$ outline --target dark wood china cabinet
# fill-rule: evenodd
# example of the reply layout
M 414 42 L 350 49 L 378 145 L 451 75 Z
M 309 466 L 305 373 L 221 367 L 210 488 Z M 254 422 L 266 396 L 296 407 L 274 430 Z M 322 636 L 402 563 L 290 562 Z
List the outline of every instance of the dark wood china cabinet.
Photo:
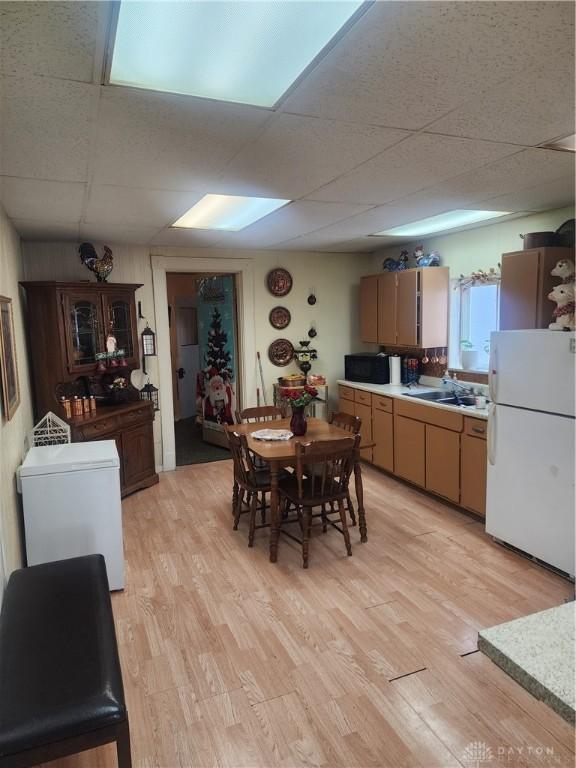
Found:
M 27 300 L 28 329 L 36 418 L 40 418 L 50 410 L 69 421 L 73 441 L 112 439 L 116 441 L 120 458 L 121 488 L 124 495 L 158 482 L 154 458 L 153 428 L 154 412 L 152 403 L 140 400 L 138 391 L 130 383 L 131 372 L 140 367 L 135 292 L 141 286 L 136 284 L 45 282 L 23 282 Z M 96 398 L 97 410 L 86 415 L 66 418 L 61 402 L 62 397 L 88 397 L 92 395 Z M 112 366 L 107 358 L 102 359 L 108 335 L 114 336 L 118 353 Z M 119 392 L 110 389 L 111 383 L 118 377 L 124 378 L 129 385 Z

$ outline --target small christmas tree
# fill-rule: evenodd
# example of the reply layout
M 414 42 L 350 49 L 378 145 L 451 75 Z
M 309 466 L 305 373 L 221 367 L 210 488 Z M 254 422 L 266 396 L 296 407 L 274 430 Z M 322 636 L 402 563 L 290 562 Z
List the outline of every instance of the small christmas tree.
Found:
M 231 354 L 226 348 L 228 340 L 228 335 L 222 328 L 222 317 L 217 307 L 214 307 L 212 314 L 210 327 L 208 331 L 208 347 L 205 356 L 206 367 L 205 372 L 208 378 L 215 375 L 219 375 L 226 381 L 231 381 L 233 377 L 233 372 L 231 366 Z

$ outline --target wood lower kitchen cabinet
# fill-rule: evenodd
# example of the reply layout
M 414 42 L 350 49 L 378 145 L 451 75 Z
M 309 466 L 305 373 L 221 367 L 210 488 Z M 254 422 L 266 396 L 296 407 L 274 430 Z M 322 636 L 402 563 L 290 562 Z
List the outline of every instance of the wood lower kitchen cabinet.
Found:
M 485 516 L 486 482 L 486 441 L 487 421 L 481 418 L 465 415 L 462 411 L 437 408 L 424 403 L 365 391 L 340 384 L 340 410 L 359 416 L 362 420 L 362 443 L 372 442 L 373 448 L 362 451 L 362 458 L 374 465 L 481 516 Z
M 361 444 L 371 444 L 373 440 L 372 431 L 372 413 L 371 404 L 356 402 L 354 404 L 354 415 L 360 418 L 362 421 L 360 435 L 361 433 Z M 363 459 L 371 463 L 373 459 L 373 451 L 372 447 L 361 449 L 360 454 Z M 368 397 L 372 397 L 367 393 L 363 393 L 368 395 Z
M 552 314 L 556 305 L 547 298 L 553 286 L 561 282 L 560 278 L 551 276 L 550 272 L 559 260 L 564 259 L 574 260 L 574 250 L 569 248 L 555 247 L 532 249 L 502 254 L 500 293 L 500 311 L 499 330 L 513 330 L 547 328 L 552 321 Z
M 390 472 L 394 472 L 394 448 L 393 413 L 373 407 L 372 412 L 372 435 L 374 444 L 373 451 L 373 462 L 375 466 Z
M 70 422 L 73 442 L 79 442 L 97 440 L 115 440 L 120 458 L 120 471 L 121 491 L 124 496 L 136 490 L 147 487 L 158 482 L 158 476 L 155 471 L 153 432 L 154 413 L 152 403 L 146 402 L 138 402 L 116 407 L 110 406 L 99 408 L 96 414 L 75 419 Z
M 364 391 L 341 385 L 339 385 L 339 411 L 359 417 L 362 421 L 361 428 L 361 444 L 372 444 L 372 395 Z M 360 454 L 362 458 L 367 461 L 372 462 L 372 447 L 361 450 Z
M 457 503 L 460 501 L 460 433 L 437 426 L 426 424 L 426 489 Z
M 339 411 L 353 416 L 355 415 L 354 408 L 354 389 L 352 388 L 339 385 Z
M 417 485 L 424 487 L 426 479 L 425 462 L 425 424 L 410 418 L 395 414 L 394 419 L 394 470 L 395 474 Z
M 460 505 L 484 517 L 486 504 L 487 447 L 486 440 L 487 422 L 471 418 L 465 418 L 465 431 L 461 438 L 460 466 L 461 470 L 461 488 Z

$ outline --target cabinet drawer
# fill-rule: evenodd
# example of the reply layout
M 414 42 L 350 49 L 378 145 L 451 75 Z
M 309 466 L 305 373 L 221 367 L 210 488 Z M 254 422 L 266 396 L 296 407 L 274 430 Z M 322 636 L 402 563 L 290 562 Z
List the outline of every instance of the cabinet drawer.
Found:
M 107 434 L 117 431 L 118 425 L 118 420 L 114 417 L 110 417 L 90 424 L 80 425 L 75 425 L 74 429 L 76 433 L 81 440 L 88 440 L 96 438 L 96 439 Z
M 367 405 L 371 405 L 372 401 L 372 397 L 371 393 L 360 390 L 354 390 L 354 396 L 355 402 L 360 403 Z
M 372 404 L 375 409 L 385 411 L 389 413 L 393 413 L 393 402 L 392 398 L 376 395 L 372 395 Z
M 463 418 L 461 414 L 452 412 L 446 410 L 404 400 L 397 399 L 395 405 L 395 414 L 420 421 L 429 424 L 456 431 L 461 432 L 463 428 Z
M 153 417 L 153 412 L 149 407 L 143 406 L 144 407 L 124 413 L 119 416 L 119 426 L 124 427 L 145 421 L 146 420 Z
M 487 421 L 469 417 L 464 417 L 464 430 L 465 434 L 485 440 L 487 433 Z
M 343 385 L 339 385 L 339 398 L 354 401 L 354 389 Z

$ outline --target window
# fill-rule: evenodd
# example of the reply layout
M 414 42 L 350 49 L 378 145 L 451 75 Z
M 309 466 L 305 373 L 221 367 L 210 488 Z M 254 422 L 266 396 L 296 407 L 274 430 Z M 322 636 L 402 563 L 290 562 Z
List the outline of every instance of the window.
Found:
M 453 291 L 451 295 L 450 326 L 450 353 L 449 362 L 451 368 L 475 371 L 488 371 L 491 332 L 498 329 L 500 282 L 499 276 L 477 279 L 473 277 L 453 281 Z

